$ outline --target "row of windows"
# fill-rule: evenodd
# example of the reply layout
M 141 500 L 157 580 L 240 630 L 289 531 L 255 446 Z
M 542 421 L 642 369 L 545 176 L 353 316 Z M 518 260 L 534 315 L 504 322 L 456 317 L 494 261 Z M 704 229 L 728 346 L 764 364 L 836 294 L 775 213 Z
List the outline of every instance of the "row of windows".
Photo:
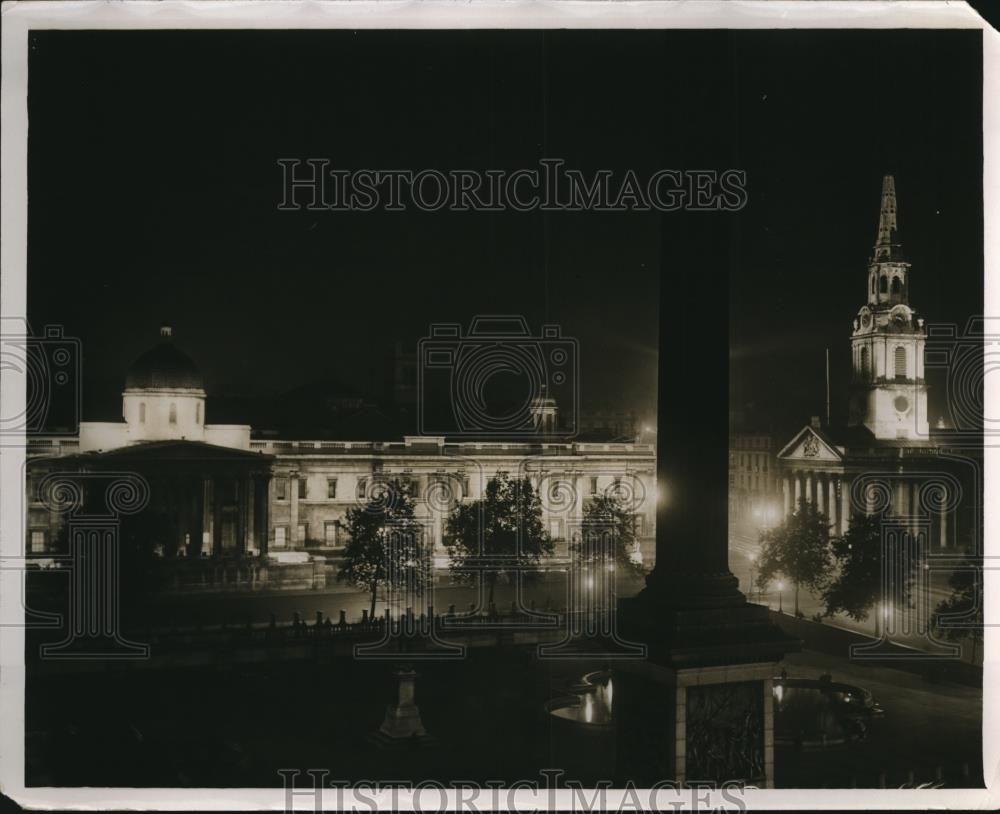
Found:
M 172 425 L 177 425 L 177 407 L 176 403 L 170 403 L 168 409 L 168 423 Z M 146 423 L 146 404 L 140 401 L 139 408 L 139 423 Z M 196 413 L 195 424 L 201 424 L 201 402 L 196 402 Z
M 324 531 L 323 544 L 332 547 L 340 547 L 346 542 L 344 531 L 339 520 L 324 522 Z M 289 525 L 278 525 L 274 527 L 273 544 L 274 548 L 283 548 L 288 546 L 289 540 Z M 550 523 L 549 534 L 554 539 L 563 539 L 565 532 L 564 521 L 560 519 L 552 519 Z M 305 542 L 308 538 L 308 529 L 306 524 L 298 524 L 296 528 L 298 542 Z M 644 518 L 641 514 L 636 516 L 635 530 L 636 536 L 642 537 L 645 532 Z M 33 546 L 35 541 L 34 532 L 32 536 Z
M 280 501 L 288 499 L 288 478 L 275 478 L 275 498 Z M 309 498 L 309 490 L 307 478 L 295 478 L 296 495 L 298 499 L 304 500 Z M 338 478 L 327 478 L 326 485 L 326 499 L 333 500 L 338 498 Z M 364 500 L 368 492 L 368 478 L 362 478 L 357 481 L 355 496 L 358 500 Z M 420 482 L 411 478 L 408 482 L 413 497 L 420 497 Z M 590 478 L 590 496 L 596 496 L 599 492 L 598 477 L 594 476 Z M 462 494 L 467 497 L 470 493 L 468 477 L 463 477 L 461 483 Z M 616 493 L 622 490 L 621 477 L 615 477 L 613 485 Z M 766 472 L 767 465 L 765 458 L 764 468 Z M 553 489 L 558 489 L 558 485 L 553 484 Z
M 894 349 L 894 378 L 904 380 L 908 378 L 907 352 L 905 346 L 899 345 Z M 869 377 L 872 373 L 870 349 L 866 346 L 862 346 L 860 353 L 860 368 L 863 376 Z
M 275 478 L 275 492 L 277 500 L 288 500 L 288 478 Z M 304 500 L 309 498 L 307 480 L 303 478 L 295 478 L 296 498 Z M 327 478 L 326 485 L 326 499 L 333 500 L 338 498 L 338 478 Z M 360 500 L 366 499 L 369 479 L 363 478 L 357 481 L 355 497 Z M 419 483 L 414 480 L 408 480 L 411 496 L 420 497 Z M 468 494 L 468 478 L 463 481 L 463 491 Z
M 332 547 L 338 547 L 344 545 L 343 533 L 340 520 L 324 521 L 324 531 L 323 544 Z M 273 544 L 275 548 L 283 548 L 287 546 L 289 529 L 288 525 L 279 525 L 274 527 Z M 297 533 L 296 537 L 299 542 L 304 542 L 307 538 L 307 524 L 298 524 L 296 528 Z

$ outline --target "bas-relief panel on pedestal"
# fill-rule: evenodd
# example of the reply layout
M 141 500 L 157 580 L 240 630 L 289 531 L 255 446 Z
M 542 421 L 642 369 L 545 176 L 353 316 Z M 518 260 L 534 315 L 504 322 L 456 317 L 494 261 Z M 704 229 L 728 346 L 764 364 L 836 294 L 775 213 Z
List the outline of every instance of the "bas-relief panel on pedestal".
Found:
M 759 681 L 690 686 L 686 692 L 686 779 L 722 782 L 735 780 L 750 783 L 763 783 L 765 776 L 764 743 L 764 715 L 762 685 Z

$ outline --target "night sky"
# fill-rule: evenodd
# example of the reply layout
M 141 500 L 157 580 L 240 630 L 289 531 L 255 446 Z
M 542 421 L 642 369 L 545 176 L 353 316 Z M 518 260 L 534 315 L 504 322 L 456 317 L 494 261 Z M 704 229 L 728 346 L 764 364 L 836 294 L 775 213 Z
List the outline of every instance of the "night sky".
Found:
M 896 173 L 901 241 L 912 263 L 911 304 L 930 322 L 964 322 L 982 309 L 981 45 L 979 32 L 585 32 L 45 32 L 32 34 L 29 70 L 29 319 L 34 330 L 56 322 L 83 341 L 86 419 L 116 404 L 128 364 L 156 340 L 161 321 L 174 324 L 176 339 L 204 371 L 209 395 L 267 395 L 331 377 L 360 392 L 380 396 L 387 354 L 398 340 L 412 347 L 434 321 L 467 323 L 477 313 L 522 313 L 535 329 L 548 320 L 579 340 L 583 411 L 605 407 L 636 411 L 646 421 L 655 411 L 659 287 L 679 273 L 712 273 L 698 264 L 699 248 L 671 214 L 630 213 L 281 212 L 281 158 L 325 158 L 340 169 L 534 169 L 545 156 L 587 172 L 602 168 L 648 176 L 657 169 L 744 169 L 749 202 L 740 214 L 701 214 L 731 220 L 732 284 L 703 306 L 705 332 L 730 315 L 733 405 L 753 404 L 755 420 L 782 431 L 824 411 L 823 348 L 831 350 L 835 413 L 844 399 L 851 320 L 864 300 L 867 262 L 876 233 L 881 176 Z M 701 130 L 713 105 L 714 76 L 734 81 L 739 101 L 724 150 Z M 683 247 L 684 268 L 661 268 L 662 241 Z

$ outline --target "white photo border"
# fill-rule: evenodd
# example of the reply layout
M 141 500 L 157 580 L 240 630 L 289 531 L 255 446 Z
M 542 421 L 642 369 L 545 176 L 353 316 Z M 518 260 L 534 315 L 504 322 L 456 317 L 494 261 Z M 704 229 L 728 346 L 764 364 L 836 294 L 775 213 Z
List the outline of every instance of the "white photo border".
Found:
M 49 0 L 9 1 L 2 5 L 2 122 L 0 136 L 0 313 L 5 319 L 26 317 L 27 217 L 27 110 L 28 32 L 34 29 L 546 29 L 695 29 L 979 29 L 983 31 L 984 225 L 984 269 L 994 268 L 1000 255 L 1000 36 L 965 3 L 941 0 L 628 0 L 555 0 L 462 2 L 395 0 L 133 0 L 126 2 Z M 282 789 L 76 788 L 24 787 L 24 636 L 19 571 L 0 568 L 0 780 L 0 791 L 27 808 L 173 810 L 284 810 L 286 794 Z M 994 603 L 985 604 L 983 754 L 986 789 L 898 790 L 748 790 L 743 797 L 750 810 L 850 809 L 1000 808 L 1000 634 L 1000 613 Z M 21 557 L 25 445 L 0 447 L 0 559 Z M 984 544 L 986 557 L 1000 557 L 1000 483 L 997 478 L 1000 448 L 984 448 L 985 482 Z M 569 792 L 519 790 L 503 796 L 504 801 L 523 809 L 571 808 Z M 20 414 L 25 398 L 24 376 L 7 369 L 0 371 L 0 405 L 3 415 Z M 340 804 L 371 811 L 371 797 L 387 807 L 394 801 L 400 810 L 413 810 L 411 797 L 401 791 L 395 799 L 370 793 L 357 799 L 345 792 Z M 1000 273 L 985 274 L 985 313 L 1000 312 Z M 1000 403 L 1000 377 L 986 377 L 984 398 L 987 414 Z M 1000 596 L 1000 573 L 986 570 L 986 595 Z M 620 791 L 606 794 L 608 807 L 631 806 L 628 796 Z M 295 809 L 312 810 L 315 802 L 309 795 L 296 795 Z M 452 809 L 458 804 L 458 790 L 447 792 Z M 338 799 L 330 793 L 323 800 L 332 804 Z M 489 800 L 478 805 L 488 811 Z

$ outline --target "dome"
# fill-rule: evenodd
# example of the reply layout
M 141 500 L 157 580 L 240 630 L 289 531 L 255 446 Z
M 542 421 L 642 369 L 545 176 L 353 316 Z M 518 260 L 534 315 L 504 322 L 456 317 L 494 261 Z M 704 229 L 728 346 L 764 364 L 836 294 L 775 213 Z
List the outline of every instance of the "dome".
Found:
M 203 389 L 203 379 L 197 367 L 190 357 L 173 345 L 170 328 L 165 327 L 160 331 L 163 339 L 160 344 L 144 353 L 132 364 L 127 373 L 125 383 L 125 389 L 146 389 L 169 388 Z

